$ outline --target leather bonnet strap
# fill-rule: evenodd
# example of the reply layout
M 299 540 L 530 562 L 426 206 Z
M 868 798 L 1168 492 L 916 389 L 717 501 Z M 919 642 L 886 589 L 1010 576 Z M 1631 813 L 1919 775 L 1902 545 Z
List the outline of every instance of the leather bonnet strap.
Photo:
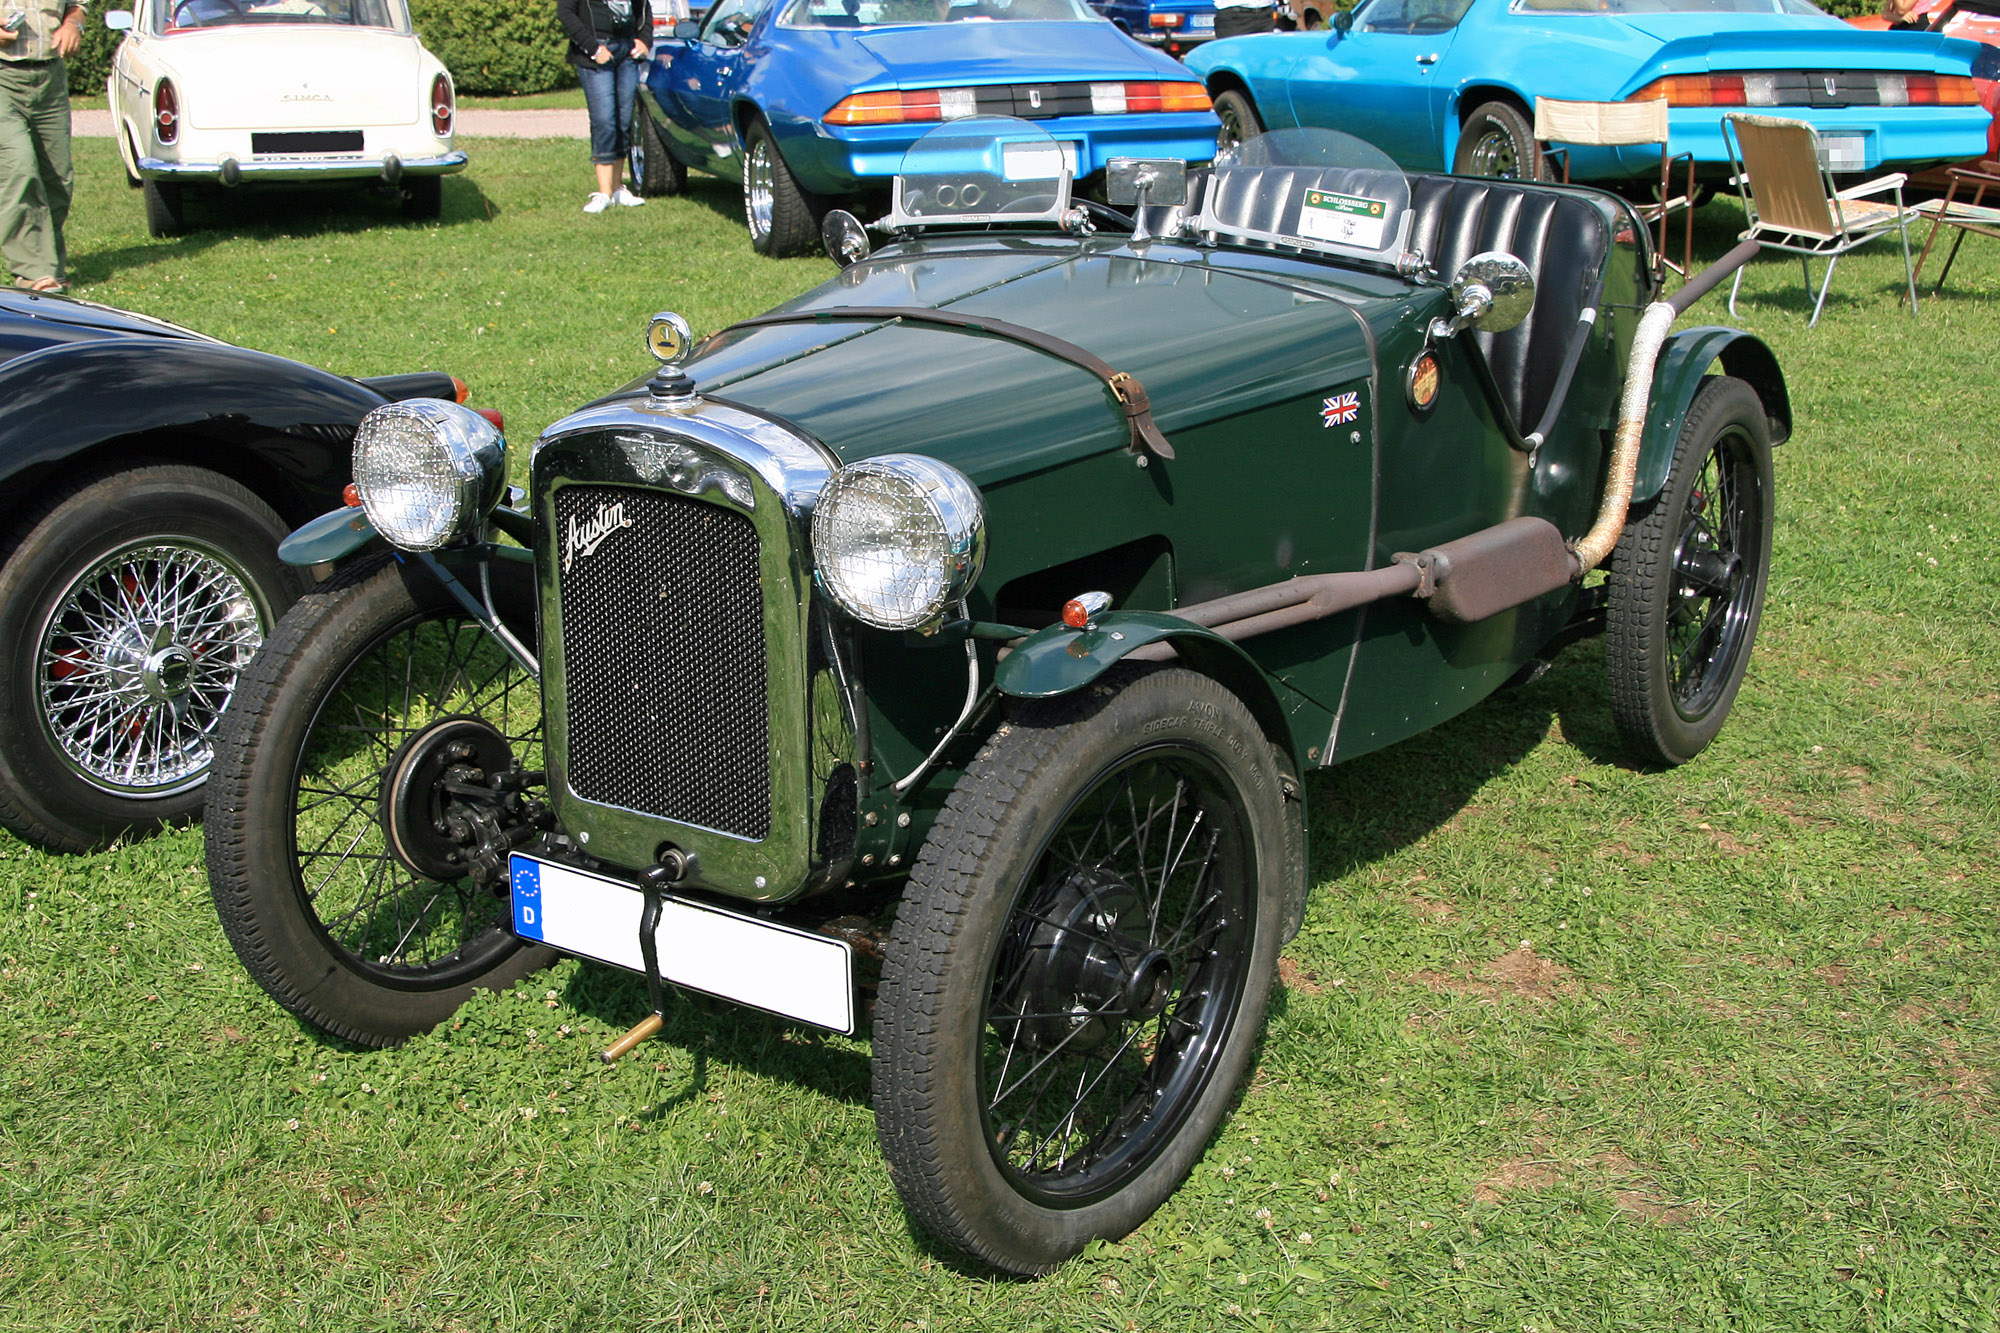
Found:
M 875 320 L 928 325 L 990 335 L 1012 341 L 1083 368 L 1098 376 L 1110 391 L 1127 420 L 1130 433 L 1129 447 L 1134 454 L 1150 453 L 1163 459 L 1175 458 L 1175 451 L 1152 418 L 1149 397 L 1138 378 L 1118 370 L 1082 347 L 1042 331 L 991 317 L 953 314 L 921 307 L 871 306 L 841 306 L 766 315 L 741 321 L 717 332 L 716 337 L 741 329 L 784 324 L 818 323 L 840 320 Z

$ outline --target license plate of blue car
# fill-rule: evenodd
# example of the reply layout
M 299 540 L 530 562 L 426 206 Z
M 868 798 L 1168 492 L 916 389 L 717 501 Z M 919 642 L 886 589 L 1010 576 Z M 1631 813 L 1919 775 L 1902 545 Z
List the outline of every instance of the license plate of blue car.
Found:
M 667 982 L 844 1033 L 855 1031 L 852 949 L 845 941 L 712 906 L 688 897 L 666 896 L 654 935 L 659 972 Z M 637 973 L 645 969 L 639 938 L 645 896 L 631 883 L 518 853 L 511 857 L 509 878 L 515 934 Z

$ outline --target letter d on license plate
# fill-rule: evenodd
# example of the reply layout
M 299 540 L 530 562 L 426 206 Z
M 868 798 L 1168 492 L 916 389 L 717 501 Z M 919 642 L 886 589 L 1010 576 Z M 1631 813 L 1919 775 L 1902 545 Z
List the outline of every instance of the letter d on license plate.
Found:
M 852 948 L 844 941 L 724 910 L 699 901 L 667 896 L 655 936 L 660 974 L 668 981 L 755 1008 L 848 1034 L 855 1030 Z M 638 937 L 644 896 L 629 883 L 515 853 L 509 862 L 514 932 L 521 937 L 636 972 L 645 970 Z

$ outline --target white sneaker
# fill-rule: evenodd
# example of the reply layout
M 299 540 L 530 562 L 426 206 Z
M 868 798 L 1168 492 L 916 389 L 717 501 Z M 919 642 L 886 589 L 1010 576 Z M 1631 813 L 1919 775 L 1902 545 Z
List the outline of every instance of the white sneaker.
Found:
M 582 211 L 586 214 L 596 214 L 601 213 L 611 206 L 613 201 L 611 196 L 601 192 L 593 192 L 584 206 Z
M 612 202 L 619 206 L 628 207 L 643 206 L 647 201 L 626 188 L 621 186 L 612 197 Z

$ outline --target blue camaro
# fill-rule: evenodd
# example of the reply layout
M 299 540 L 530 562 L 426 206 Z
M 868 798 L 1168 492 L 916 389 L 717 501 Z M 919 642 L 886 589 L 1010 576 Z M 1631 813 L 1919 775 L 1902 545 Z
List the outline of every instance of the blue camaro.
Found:
M 755 250 L 766 255 L 804 254 L 818 248 L 820 218 L 834 201 L 886 193 L 907 148 L 938 122 L 988 113 L 1032 119 L 1061 145 L 1079 180 L 1101 170 L 1113 156 L 1173 157 L 1198 162 L 1212 158 L 1219 124 L 1203 87 L 1166 55 L 1145 49 L 1076 0 L 718 0 L 699 25 L 684 22 L 658 51 L 636 106 L 631 166 L 644 194 L 679 190 L 689 166 L 742 182 L 746 218 Z
M 1673 153 L 1692 152 L 1704 178 L 1714 183 L 1728 172 L 1720 125 L 1725 112 L 1745 109 L 1808 121 L 1817 128 L 1834 171 L 1868 171 L 1979 156 L 1991 117 L 1979 104 L 1972 77 L 1990 78 L 1994 48 L 1928 34 L 1860 31 L 1799 0 L 1365 0 L 1326 33 L 1259 35 L 1209 43 L 1189 55 L 1187 65 L 1206 80 L 1229 143 L 1265 128 L 1307 125 L 1334 127 L 1372 141 L 1407 168 L 1502 176 L 1542 175 L 1532 122 L 1535 97 L 1601 102 L 1666 99 Z M 1658 179 L 1657 148 L 1576 149 L 1571 156 L 1572 178 L 1603 181 Z

